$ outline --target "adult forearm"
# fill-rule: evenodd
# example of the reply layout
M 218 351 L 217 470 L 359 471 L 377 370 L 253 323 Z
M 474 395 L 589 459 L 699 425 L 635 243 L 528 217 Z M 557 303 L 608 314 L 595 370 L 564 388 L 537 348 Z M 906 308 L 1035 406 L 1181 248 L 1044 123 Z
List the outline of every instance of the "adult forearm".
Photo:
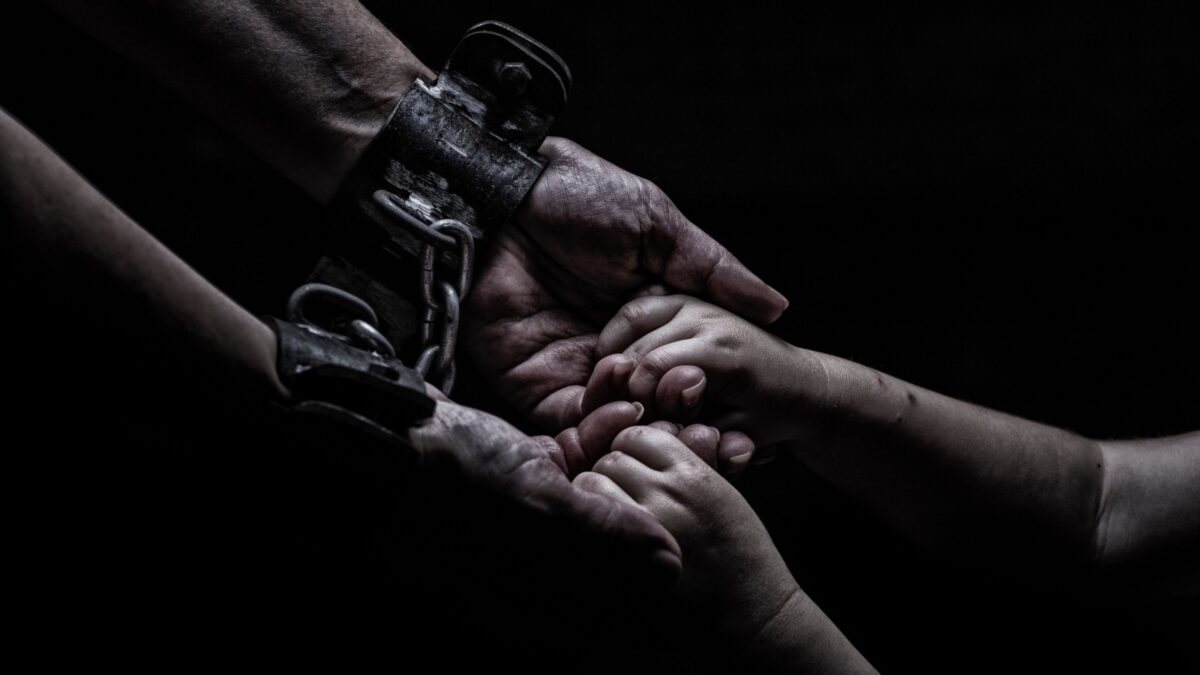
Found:
M 269 163 L 322 202 L 328 201 L 417 75 L 430 73 L 406 47 L 356 0 L 254 0 L 157 2 L 150 0 L 47 0 L 56 10 L 108 46 L 134 60 L 231 131 Z
M 1090 560 L 1097 554 L 1096 529 L 1105 472 L 1104 457 L 1097 443 L 1066 431 L 1003 414 L 932 392 L 843 359 L 819 355 L 825 376 L 821 427 L 802 450 L 806 462 L 886 519 L 916 537 L 943 548 L 1007 554 L 1015 558 L 1038 557 L 1038 565 L 1050 560 Z
M 279 395 L 284 392 L 276 377 L 274 335 L 270 329 L 207 282 L 107 200 L 49 148 L 4 111 L 0 109 L 0 213 L 4 217 L 6 250 L 22 263 L 27 292 L 42 294 L 57 307 L 102 326 L 108 311 L 119 307 L 138 324 L 126 332 L 144 337 L 148 344 L 168 344 L 172 352 L 194 356 L 198 369 L 208 377 L 226 377 L 230 390 L 261 398 Z

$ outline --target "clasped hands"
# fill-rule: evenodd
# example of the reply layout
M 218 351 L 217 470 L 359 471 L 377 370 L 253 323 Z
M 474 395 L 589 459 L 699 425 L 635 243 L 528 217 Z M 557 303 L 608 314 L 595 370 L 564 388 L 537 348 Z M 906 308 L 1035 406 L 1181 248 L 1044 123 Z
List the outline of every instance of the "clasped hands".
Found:
M 646 358 L 637 351 L 672 337 L 670 325 L 690 299 L 666 293 L 694 295 L 758 323 L 770 323 L 786 309 L 787 301 L 748 270 L 722 246 L 690 222 L 655 184 L 618 168 L 566 139 L 550 138 L 541 151 L 551 162 L 512 222 L 497 233 L 477 271 L 476 282 L 464 309 L 463 340 L 468 352 L 494 389 L 533 423 L 556 436 L 530 437 L 492 415 L 443 400 L 435 418 L 412 434 L 422 452 L 450 454 L 468 478 L 550 516 L 565 517 L 598 535 L 645 552 L 652 564 L 679 571 L 681 551 L 674 536 L 601 470 L 623 457 L 635 456 L 659 470 L 696 457 L 714 467 L 735 471 L 747 463 L 755 443 L 738 429 L 737 412 L 726 414 L 718 426 L 681 424 L 693 419 L 708 385 L 705 371 L 690 358 Z

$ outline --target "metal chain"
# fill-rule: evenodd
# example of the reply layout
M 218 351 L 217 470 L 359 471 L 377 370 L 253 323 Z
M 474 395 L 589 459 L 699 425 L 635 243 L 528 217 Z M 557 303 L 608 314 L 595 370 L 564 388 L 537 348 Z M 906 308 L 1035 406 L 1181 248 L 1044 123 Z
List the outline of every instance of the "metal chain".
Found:
M 459 220 L 445 219 L 428 224 L 419 220 L 404 207 L 405 200 L 386 190 L 377 190 L 371 195 L 376 205 L 395 222 L 417 236 L 421 243 L 420 254 L 421 272 L 420 283 L 421 319 L 419 335 L 422 350 L 414 368 L 424 378 L 439 387 L 443 393 L 449 394 L 453 387 L 456 373 L 454 358 L 457 341 L 461 301 L 470 289 L 475 255 L 475 238 L 470 228 Z M 438 279 L 437 261 L 440 253 L 452 250 L 456 248 L 458 268 L 456 278 L 451 281 Z
M 457 342 L 461 301 L 470 289 L 475 253 L 475 241 L 471 230 L 459 220 L 445 219 L 434 222 L 429 227 L 438 233 L 452 237 L 458 244 L 457 258 L 458 268 L 455 283 L 437 279 L 437 259 L 440 248 L 432 243 L 423 243 L 421 250 L 421 267 L 420 296 L 423 304 L 420 328 L 420 338 L 423 348 L 415 368 L 423 377 L 437 385 L 444 393 L 449 394 L 453 387 L 456 373 L 454 358 Z
M 339 288 L 319 283 L 307 283 L 296 289 L 289 298 L 286 313 L 287 320 L 309 330 L 386 357 L 395 358 L 395 348 L 378 328 L 378 318 L 370 305 L 358 297 Z M 331 320 L 322 323 L 307 314 L 311 304 L 319 302 L 338 310 Z

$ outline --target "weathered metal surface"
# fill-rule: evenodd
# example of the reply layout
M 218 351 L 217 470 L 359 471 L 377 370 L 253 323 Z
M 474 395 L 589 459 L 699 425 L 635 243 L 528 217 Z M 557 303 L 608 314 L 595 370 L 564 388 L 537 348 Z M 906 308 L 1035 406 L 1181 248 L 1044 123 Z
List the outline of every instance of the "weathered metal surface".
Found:
M 390 119 L 341 188 L 334 206 L 339 217 L 331 226 L 331 239 L 342 257 L 336 266 L 324 260 L 318 270 L 358 267 L 420 309 L 420 344 L 406 354 L 421 354 L 422 373 L 448 392 L 454 381 L 453 355 L 458 317 L 448 312 L 467 292 L 474 256 L 468 255 L 463 234 L 473 242 L 509 220 L 545 168 L 547 162 L 537 152 L 555 118 L 563 111 L 570 85 L 570 72 L 558 56 L 535 40 L 500 22 L 484 22 L 469 29 L 436 79 L 419 78 L 399 102 Z M 383 331 L 396 343 L 412 334 L 388 326 Z M 401 269 L 420 262 L 419 284 Z M 454 285 L 434 281 L 434 276 L 457 281 Z M 351 286 L 349 290 L 363 294 L 369 290 Z M 456 297 L 445 295 L 444 284 Z
M 395 358 L 392 346 L 376 329 L 373 310 L 361 300 L 341 290 L 318 284 L 309 284 L 297 290 L 289 304 L 289 321 L 271 319 L 270 323 L 276 334 L 278 349 L 277 366 L 280 379 L 292 394 L 294 410 L 321 414 L 355 426 L 374 425 L 383 429 L 361 429 L 377 436 L 390 434 L 405 440 L 410 426 L 433 415 L 437 403 L 427 394 L 422 376 Z

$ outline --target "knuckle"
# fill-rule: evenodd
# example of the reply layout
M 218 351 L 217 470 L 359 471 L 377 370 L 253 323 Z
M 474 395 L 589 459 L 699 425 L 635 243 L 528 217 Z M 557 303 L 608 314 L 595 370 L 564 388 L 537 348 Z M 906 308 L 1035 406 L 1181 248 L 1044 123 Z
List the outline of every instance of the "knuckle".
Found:
M 695 514 L 685 501 L 668 489 L 661 492 L 656 492 L 645 500 L 643 506 L 670 531 L 677 535 L 692 531 L 694 527 Z
M 663 375 L 667 370 L 669 365 L 666 361 L 666 357 L 659 352 L 655 351 L 643 356 L 639 365 L 649 374 L 656 377 Z
M 603 474 L 622 462 L 627 457 L 624 453 L 618 450 L 614 450 L 600 458 L 595 464 L 593 469 L 596 473 Z
M 579 474 L 573 482 L 578 488 L 590 490 L 598 488 L 603 484 L 604 480 L 599 474 L 591 471 L 587 471 Z
M 647 300 L 643 298 L 634 300 L 624 305 L 619 311 L 619 317 L 625 322 L 634 326 L 638 325 L 646 319 L 648 314 L 648 304 Z
M 741 339 L 735 332 L 727 331 L 722 331 L 714 337 L 714 342 L 715 346 L 723 350 L 735 350 L 741 345 Z
M 710 485 L 715 474 L 698 457 L 692 457 L 675 465 L 673 468 L 677 474 L 679 483 L 688 491 L 703 488 Z
M 642 440 L 648 435 L 654 433 L 653 429 L 647 426 L 636 426 L 629 428 L 628 433 L 629 437 L 634 440 Z
M 663 194 L 663 191 L 659 185 L 651 179 L 639 176 L 639 181 L 643 190 L 645 191 L 647 195 L 656 196 L 659 194 Z

